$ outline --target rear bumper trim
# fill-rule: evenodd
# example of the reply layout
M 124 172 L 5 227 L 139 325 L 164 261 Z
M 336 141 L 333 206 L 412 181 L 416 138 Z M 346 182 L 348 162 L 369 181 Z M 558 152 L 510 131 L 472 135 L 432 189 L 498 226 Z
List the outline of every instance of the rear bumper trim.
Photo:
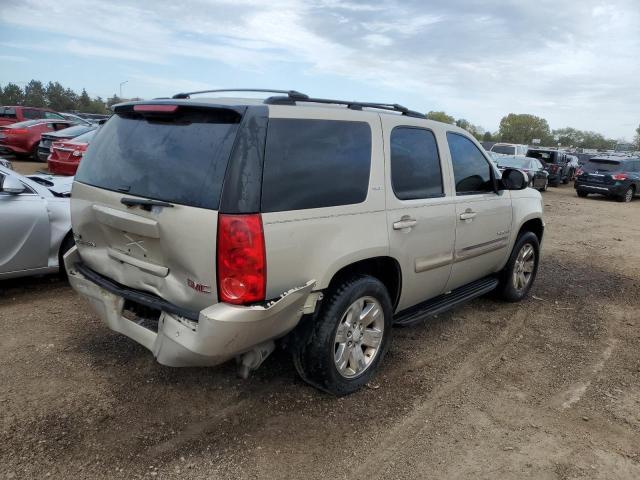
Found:
M 119 284 L 110 279 L 101 275 L 82 263 L 79 262 L 74 264 L 74 268 L 86 278 L 100 287 L 118 296 L 152 308 L 160 310 L 180 316 L 193 321 L 198 321 L 200 312 L 180 307 L 154 295 L 129 288 Z
M 105 278 L 82 263 L 76 246 L 63 256 L 71 286 L 88 301 L 102 321 L 112 330 L 127 336 L 151 351 L 160 364 L 175 367 L 200 366 L 213 366 L 243 354 L 264 343 L 284 336 L 296 326 L 305 312 L 308 299 L 316 282 L 312 279 L 303 285 L 291 289 L 275 299 L 260 305 L 243 306 L 219 303 L 210 306 L 196 313 L 197 322 L 187 320 L 186 316 L 174 313 L 177 307 L 154 296 L 125 287 Z M 126 298 L 160 310 L 157 332 L 125 317 L 125 302 Z

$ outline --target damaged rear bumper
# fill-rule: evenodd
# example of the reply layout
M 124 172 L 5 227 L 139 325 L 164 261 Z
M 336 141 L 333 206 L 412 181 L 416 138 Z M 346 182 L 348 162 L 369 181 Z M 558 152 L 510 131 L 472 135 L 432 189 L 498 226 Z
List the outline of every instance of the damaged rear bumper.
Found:
M 292 289 L 266 305 L 242 306 L 219 303 L 199 311 L 197 321 L 193 321 L 167 309 L 161 309 L 156 332 L 123 316 L 125 298 L 114 289 L 108 289 L 83 275 L 75 265 L 82 262 L 75 246 L 64 257 L 70 285 L 79 293 L 88 299 L 94 309 L 109 328 L 125 335 L 149 349 L 161 364 L 174 367 L 189 366 L 209 366 L 218 364 L 244 353 L 263 343 L 283 336 L 294 328 L 302 317 L 306 302 L 315 284 L 313 280 L 302 286 Z

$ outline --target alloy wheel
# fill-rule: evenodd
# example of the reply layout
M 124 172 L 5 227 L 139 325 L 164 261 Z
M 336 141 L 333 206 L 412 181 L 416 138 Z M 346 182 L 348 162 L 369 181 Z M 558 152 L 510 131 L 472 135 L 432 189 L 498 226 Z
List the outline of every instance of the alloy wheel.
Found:
M 369 368 L 380 351 L 384 333 L 384 314 L 381 304 L 375 298 L 366 296 L 360 298 L 351 304 L 342 317 L 335 334 L 334 362 L 338 371 L 343 377 L 351 379 L 359 376 Z
M 521 248 L 516 259 L 514 266 L 512 279 L 515 290 L 522 291 L 528 286 L 532 278 L 535 266 L 536 255 L 534 247 L 530 243 L 525 243 Z

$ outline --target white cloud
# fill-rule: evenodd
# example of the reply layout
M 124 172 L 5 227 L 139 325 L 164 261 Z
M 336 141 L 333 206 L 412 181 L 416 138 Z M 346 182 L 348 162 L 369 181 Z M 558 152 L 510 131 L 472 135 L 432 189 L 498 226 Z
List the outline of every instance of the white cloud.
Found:
M 139 2 L 83 0 L 23 0 L 0 5 L 0 22 L 66 37 L 57 47 L 82 58 L 112 58 L 134 64 L 144 63 L 171 66 L 185 59 L 222 62 L 254 76 L 281 64 L 307 74 L 347 78 L 369 85 L 370 89 L 385 87 L 408 101 L 413 108 L 443 109 L 494 130 L 501 116 L 510 112 L 528 112 L 547 117 L 553 127 L 571 126 L 600 130 L 611 135 L 632 135 L 627 126 L 638 122 L 640 55 L 640 11 L 636 0 L 589 0 L 521 2 L 433 0 L 427 7 L 419 0 L 388 1 L 292 0 L 198 0 Z M 18 48 L 37 51 L 55 47 L 31 43 Z M 155 85 L 172 87 L 174 74 L 157 81 Z

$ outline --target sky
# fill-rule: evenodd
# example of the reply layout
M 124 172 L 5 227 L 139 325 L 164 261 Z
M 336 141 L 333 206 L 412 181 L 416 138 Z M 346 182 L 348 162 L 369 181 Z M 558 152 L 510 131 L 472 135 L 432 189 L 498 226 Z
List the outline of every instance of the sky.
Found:
M 121 81 L 123 97 L 151 98 L 191 90 L 234 87 L 295 89 L 313 96 L 402 104 L 417 111 L 443 110 L 457 118 L 464 118 L 491 131 L 497 131 L 500 119 L 508 113 L 529 113 L 546 118 L 552 128 L 572 127 L 600 132 L 610 137 L 631 140 L 640 121 L 640 0 L 470 1 L 443 0 L 363 1 L 351 0 L 169 0 L 139 1 L 103 0 L 0 0 L 0 86 L 12 81 L 22 86 L 30 80 L 57 81 L 78 91 L 85 87 L 90 95 L 106 97 L 119 94 Z

